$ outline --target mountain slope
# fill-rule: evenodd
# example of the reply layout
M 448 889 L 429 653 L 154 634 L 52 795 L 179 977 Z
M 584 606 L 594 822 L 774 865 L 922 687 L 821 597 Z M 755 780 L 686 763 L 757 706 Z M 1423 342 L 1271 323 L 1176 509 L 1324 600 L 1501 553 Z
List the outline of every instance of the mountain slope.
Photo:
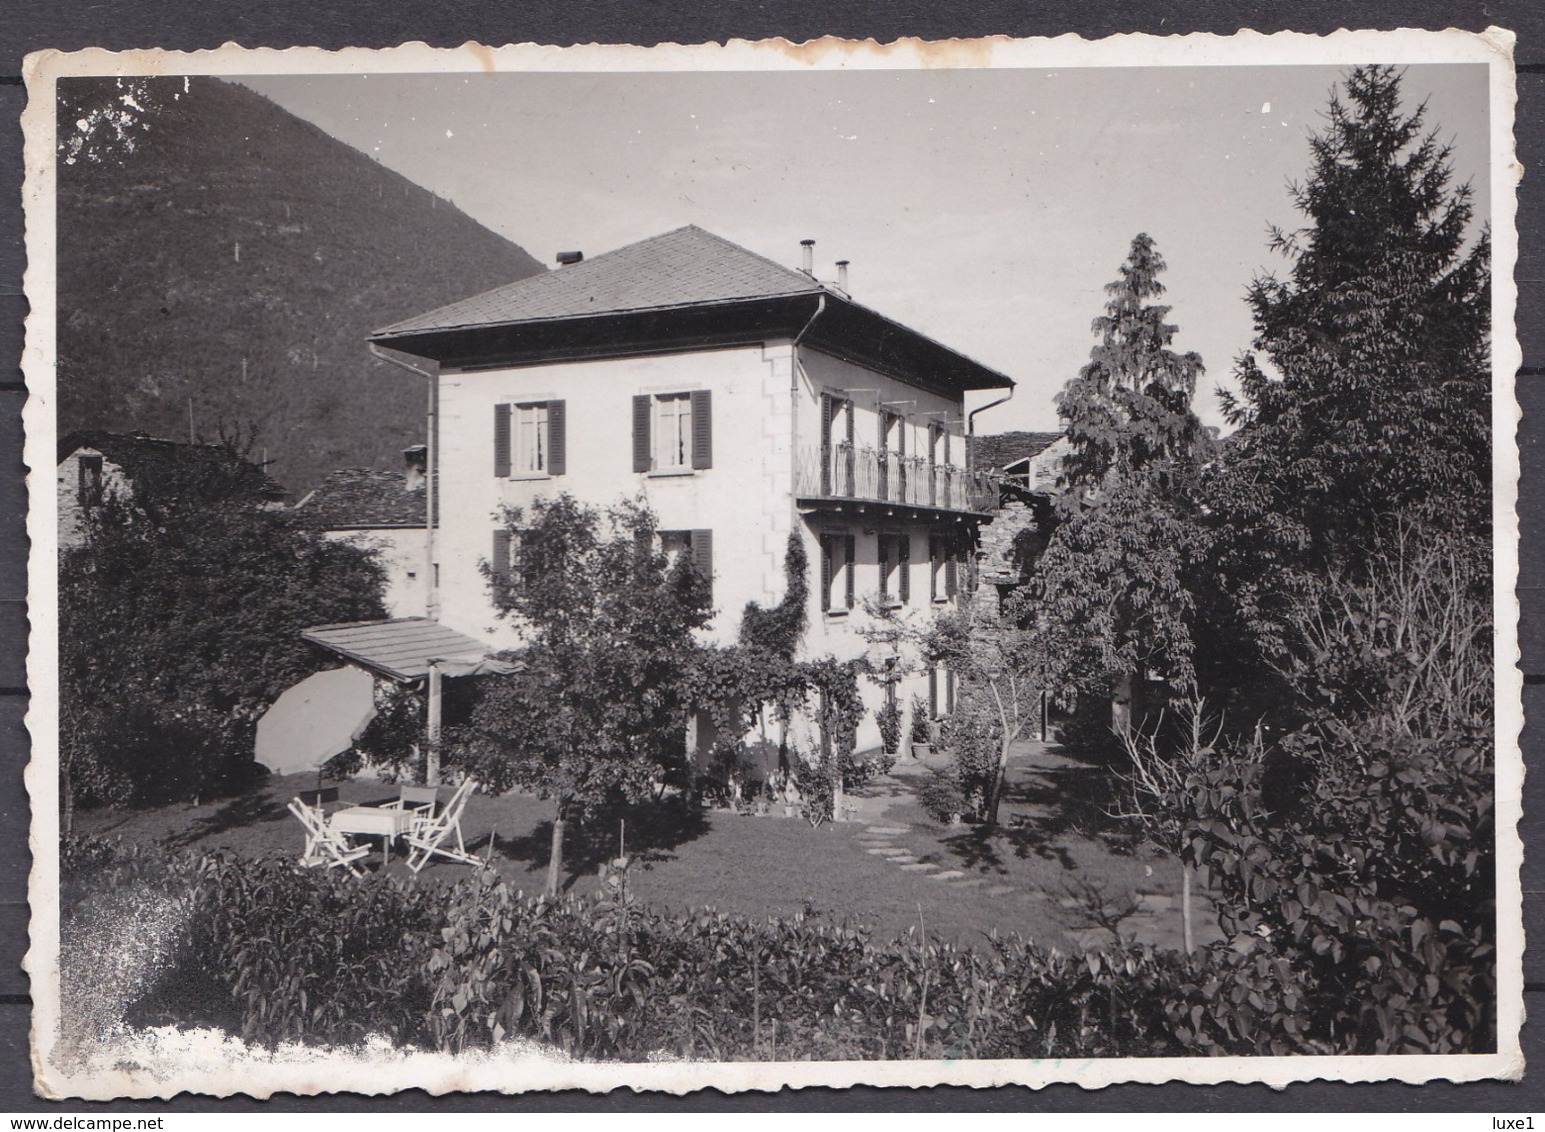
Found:
M 63 80 L 60 85 L 61 154 L 58 197 L 59 432 L 94 427 L 186 438 L 190 420 L 201 439 L 255 433 L 253 456 L 267 454 L 271 476 L 301 494 L 338 466 L 397 468 L 402 448 L 424 440 L 424 382 L 369 355 L 363 340 L 377 327 L 543 270 L 530 255 L 431 194 L 247 89 L 203 77 L 141 80 Z

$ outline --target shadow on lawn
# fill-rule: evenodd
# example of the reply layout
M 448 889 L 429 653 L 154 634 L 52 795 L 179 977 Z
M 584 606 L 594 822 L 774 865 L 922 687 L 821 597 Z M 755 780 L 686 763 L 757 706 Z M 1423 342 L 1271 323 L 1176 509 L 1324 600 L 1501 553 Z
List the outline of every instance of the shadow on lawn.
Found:
M 234 829 L 282 819 L 287 816 L 285 805 L 262 791 L 255 790 L 234 797 L 208 816 L 200 818 L 191 826 L 168 837 L 165 843 L 172 848 L 186 848 L 206 838 L 224 833 Z
M 672 849 L 704 835 L 711 828 L 703 808 L 673 800 L 668 802 L 606 807 L 583 822 L 569 821 L 565 831 L 563 853 L 566 876 L 562 888 L 567 891 L 581 877 L 594 874 L 601 864 L 618 856 L 620 833 L 625 833 L 624 847 L 628 856 L 645 864 L 673 858 Z M 539 822 L 529 833 L 517 838 L 495 838 L 495 853 L 514 862 L 526 862 L 529 873 L 546 870 L 550 852 L 553 824 L 550 819 Z
M 1004 872 L 1003 852 L 1021 859 L 1035 857 L 1057 863 L 1071 871 L 1079 867 L 1065 844 L 1070 837 L 1101 841 L 1115 854 L 1129 854 L 1142 836 L 1113 813 L 1117 805 L 1116 784 L 1107 768 L 1099 764 L 1072 761 L 1065 753 L 1055 765 L 1024 769 L 1005 782 L 1000 807 L 1000 824 L 995 828 L 976 826 L 941 840 L 941 846 L 967 868 Z

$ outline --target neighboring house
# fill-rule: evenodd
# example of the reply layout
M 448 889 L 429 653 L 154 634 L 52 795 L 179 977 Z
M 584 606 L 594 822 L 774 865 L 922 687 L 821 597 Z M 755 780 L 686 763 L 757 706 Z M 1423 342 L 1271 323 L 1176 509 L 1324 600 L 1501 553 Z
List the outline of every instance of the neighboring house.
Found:
M 175 507 L 181 500 L 213 502 L 223 498 L 242 498 L 273 505 L 283 499 L 283 489 L 264 474 L 261 468 L 236 454 L 227 445 L 187 443 L 137 434 L 120 434 L 97 429 L 72 432 L 59 440 L 56 475 L 60 548 L 78 547 L 85 537 L 85 519 L 107 500 L 153 502 L 158 506 Z
M 388 578 L 384 602 L 391 618 L 424 616 L 428 603 L 427 458 L 427 447 L 420 445 L 404 450 L 404 469 L 399 472 L 344 468 L 331 473 L 293 509 L 298 519 L 329 537 L 375 550 Z
M 844 276 L 836 286 L 815 279 L 806 242 L 804 271 L 783 266 L 691 225 L 586 261 L 567 253 L 567 266 L 390 326 L 372 336 L 374 344 L 436 363 L 432 472 L 441 513 L 431 534 L 438 579 L 430 615 L 497 648 L 516 643 L 511 627 L 496 619 L 480 564 L 509 571 L 513 548 L 494 518 L 499 508 L 565 492 L 596 505 L 641 496 L 655 512 L 665 545 L 690 554 L 711 578 L 716 613 L 710 637 L 733 642 L 747 601 L 775 604 L 785 592 L 784 554 L 791 531 L 803 538 L 812 570 L 806 654 L 853 658 L 867 652 L 865 598 L 912 611 L 918 619 L 954 602 L 960 563 L 998 500 L 995 482 L 967 468 L 965 392 L 1013 388 L 1011 379 L 850 299 Z M 899 690 L 930 695 L 942 713 L 954 683 L 931 672 Z M 873 722 L 866 716 L 860 747 L 878 742 Z M 865 687 L 874 707 L 880 690 Z
M 1029 570 L 1045 548 L 1056 523 L 1050 500 L 1057 492 L 1063 459 L 1071 448 L 1065 433 L 1014 432 L 975 438 L 975 453 L 980 466 L 992 468 L 1000 478 L 999 502 L 992 525 L 985 530 L 978 551 L 981 583 L 997 588 L 1001 596 L 1024 582 Z

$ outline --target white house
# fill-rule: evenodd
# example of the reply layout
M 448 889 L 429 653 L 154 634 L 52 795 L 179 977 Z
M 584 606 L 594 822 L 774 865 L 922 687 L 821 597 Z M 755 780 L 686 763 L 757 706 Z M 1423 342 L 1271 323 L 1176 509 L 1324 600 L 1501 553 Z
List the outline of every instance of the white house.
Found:
M 953 602 L 977 527 L 997 503 L 995 482 L 967 468 L 967 390 L 1012 390 L 1011 379 L 864 306 L 847 294 L 845 263 L 837 285 L 815 279 L 807 240 L 802 271 L 783 266 L 691 225 L 588 260 L 568 252 L 561 268 L 386 327 L 371 340 L 431 376 L 430 476 L 434 498 L 429 615 L 496 648 L 514 643 L 511 628 L 496 619 L 480 564 L 508 567 L 508 543 L 495 518 L 500 508 L 563 492 L 598 505 L 641 496 L 655 512 L 664 538 L 691 552 L 713 581 L 714 640 L 732 641 L 746 602 L 776 603 L 784 592 L 783 554 L 791 531 L 804 539 L 813 574 L 805 654 L 852 658 L 865 652 L 866 596 L 923 615 Z M 931 695 L 939 713 L 947 709 L 953 681 L 937 673 L 913 676 L 900 693 Z M 878 743 L 871 719 L 860 736 L 860 748 Z
M 330 538 L 374 550 L 386 574 L 385 604 L 390 617 L 399 618 L 424 615 L 428 589 L 428 551 L 426 483 L 427 448 L 421 444 L 405 450 L 402 472 L 355 468 L 335 470 L 293 507 L 297 518 Z

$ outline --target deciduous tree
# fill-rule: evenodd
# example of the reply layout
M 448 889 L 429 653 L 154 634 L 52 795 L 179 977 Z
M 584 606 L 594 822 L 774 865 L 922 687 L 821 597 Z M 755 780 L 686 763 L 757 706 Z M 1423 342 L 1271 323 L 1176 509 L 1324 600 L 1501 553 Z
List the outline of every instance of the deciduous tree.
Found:
M 622 503 L 603 514 L 565 494 L 503 514 L 516 554 L 508 575 L 487 569 L 496 609 L 521 630 L 525 644 L 513 654 L 522 667 L 517 675 L 484 677 L 468 723 L 456 734 L 457 757 L 465 769 L 496 790 L 523 784 L 554 803 L 547 891 L 556 895 L 562 874 L 565 824 L 617 796 L 635 801 L 684 759 L 688 677 L 694 652 L 693 631 L 711 620 L 709 586 L 688 555 L 668 556 L 657 545 L 653 514 L 639 504 Z

